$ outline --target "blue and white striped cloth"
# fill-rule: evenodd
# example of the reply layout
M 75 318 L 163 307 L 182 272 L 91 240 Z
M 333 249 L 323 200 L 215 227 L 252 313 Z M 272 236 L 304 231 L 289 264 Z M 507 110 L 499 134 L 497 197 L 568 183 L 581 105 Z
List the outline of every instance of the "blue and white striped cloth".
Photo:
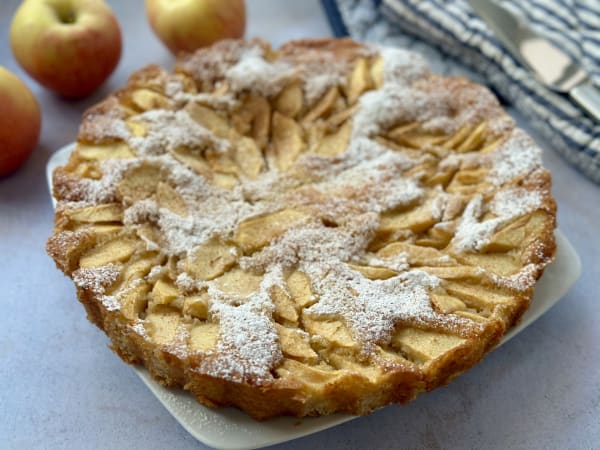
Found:
M 322 0 L 335 33 L 339 35 L 349 35 L 358 40 L 412 48 L 425 54 L 436 70 L 444 73 L 465 75 L 489 86 L 505 101 L 521 111 L 530 121 L 532 126 L 548 140 L 551 146 L 592 180 L 600 184 L 600 123 L 590 118 L 564 95 L 555 93 L 541 84 L 506 51 L 485 24 L 473 11 L 465 0 Z M 536 30 L 583 64 L 596 87 L 600 87 L 600 0 L 538 0 L 514 1 L 502 0 L 503 4 L 519 15 Z M 455 60 L 462 62 L 468 69 L 456 68 Z

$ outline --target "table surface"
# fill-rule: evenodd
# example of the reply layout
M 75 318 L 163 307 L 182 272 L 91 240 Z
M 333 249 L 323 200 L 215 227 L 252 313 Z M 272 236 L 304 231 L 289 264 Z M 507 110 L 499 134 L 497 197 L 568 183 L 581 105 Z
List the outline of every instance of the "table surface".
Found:
M 19 69 L 8 48 L 8 26 L 19 1 L 3 0 L 0 4 L 0 64 L 23 77 L 39 100 L 43 115 L 43 127 L 40 143 L 31 158 L 18 173 L 0 180 L 0 297 L 2 309 L 0 323 L 0 447 L 12 449 L 38 448 L 205 449 L 176 422 L 127 365 L 108 349 L 106 336 L 87 322 L 83 309 L 75 299 L 73 284 L 58 271 L 43 249 L 51 230 L 53 217 L 44 175 L 45 164 L 55 150 L 75 139 L 82 111 L 125 83 L 128 73 L 151 62 L 171 68 L 173 59 L 151 32 L 145 19 L 142 0 L 109 1 L 120 21 L 124 36 L 124 52 L 116 72 L 97 93 L 81 101 L 65 101 L 40 88 Z M 600 278 L 600 189 L 568 166 L 548 144 L 538 139 L 544 149 L 544 162 L 553 174 L 553 191 L 559 206 L 557 221 L 582 258 L 583 274 L 578 283 L 562 301 L 507 345 L 487 357 L 484 362 L 445 388 L 432 392 L 405 406 L 391 406 L 347 424 L 273 448 L 301 449 L 426 448 L 598 448 L 600 441 L 600 310 L 598 282 Z M 247 36 L 260 36 L 278 44 L 293 38 L 331 35 L 328 24 L 317 0 L 304 1 L 248 0 L 249 22 Z M 520 125 L 527 129 L 527 121 L 511 110 Z

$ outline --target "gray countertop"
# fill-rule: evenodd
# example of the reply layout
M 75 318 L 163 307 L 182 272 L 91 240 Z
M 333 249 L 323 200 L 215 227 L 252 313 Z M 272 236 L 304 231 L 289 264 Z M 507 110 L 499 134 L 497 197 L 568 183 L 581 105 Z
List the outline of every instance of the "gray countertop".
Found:
M 124 51 L 120 65 L 109 81 L 95 95 L 80 101 L 65 101 L 43 90 L 23 74 L 12 57 L 8 44 L 8 26 L 18 1 L 2 0 L 0 7 L 0 64 L 22 76 L 39 100 L 43 113 L 43 129 L 39 146 L 25 166 L 15 174 L 0 181 L 0 386 L 0 448 L 19 449 L 30 448 L 205 449 L 173 419 L 129 367 L 107 348 L 107 338 L 87 321 L 70 281 L 61 275 L 43 249 L 51 230 L 53 217 L 44 175 L 45 165 L 54 151 L 75 139 L 82 111 L 122 85 L 130 72 L 150 62 L 170 67 L 174 60 L 152 34 L 145 19 L 142 0 L 111 2 L 124 32 Z M 553 191 L 559 204 L 558 224 L 576 248 L 583 262 L 583 276 L 568 295 L 532 326 L 447 387 L 423 396 L 408 406 L 392 406 L 327 431 L 274 447 L 295 449 L 404 448 L 598 448 L 600 444 L 600 288 L 600 189 L 571 168 L 543 141 L 539 142 L 546 148 L 544 158 L 553 175 Z M 259 36 L 279 44 L 292 38 L 330 35 L 329 27 L 317 1 L 285 1 L 249 0 L 249 36 Z M 527 120 L 513 113 L 519 124 L 527 129 Z

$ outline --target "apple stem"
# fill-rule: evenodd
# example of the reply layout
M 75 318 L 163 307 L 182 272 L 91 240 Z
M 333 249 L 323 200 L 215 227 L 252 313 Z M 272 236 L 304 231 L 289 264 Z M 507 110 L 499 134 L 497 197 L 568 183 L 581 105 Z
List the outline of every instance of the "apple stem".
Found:
M 76 22 L 76 14 L 72 7 L 69 3 L 68 5 L 60 5 L 56 10 L 57 16 L 59 20 L 62 24 L 72 24 Z

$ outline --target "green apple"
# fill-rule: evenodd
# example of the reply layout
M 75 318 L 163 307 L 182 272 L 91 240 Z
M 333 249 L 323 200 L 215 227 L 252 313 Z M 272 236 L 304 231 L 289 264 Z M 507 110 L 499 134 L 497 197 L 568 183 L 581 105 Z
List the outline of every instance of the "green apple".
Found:
M 37 101 L 26 85 L 13 73 L 0 66 L 0 177 L 7 175 L 17 170 L 28 158 L 37 144 L 39 137 L 41 125 L 40 109 Z
M 13 53 L 18 62 L 29 75 L 45 87 L 67 97 L 82 97 L 92 92 L 102 84 L 114 70 L 120 58 L 122 41 L 119 25 L 110 8 L 101 0 L 25 0 L 15 13 L 10 30 L 10 42 Z
M 174 53 L 184 52 L 190 52 L 225 38 L 240 38 L 244 35 L 246 22 L 245 0 L 145 0 L 147 16 L 152 28 L 165 45 Z

